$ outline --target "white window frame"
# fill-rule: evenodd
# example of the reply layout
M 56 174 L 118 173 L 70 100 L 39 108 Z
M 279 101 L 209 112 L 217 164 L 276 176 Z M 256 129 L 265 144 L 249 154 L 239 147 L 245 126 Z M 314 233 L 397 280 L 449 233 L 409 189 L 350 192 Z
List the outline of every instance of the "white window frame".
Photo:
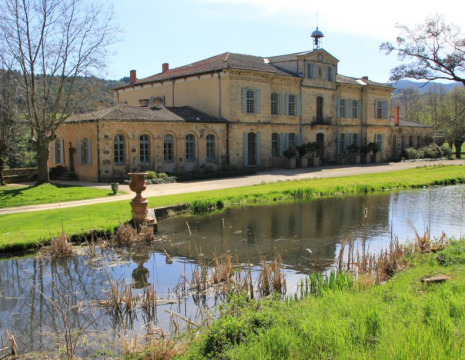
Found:
M 248 89 L 247 91 L 246 89 L 246 113 L 251 114 L 255 113 L 255 100 L 256 102 L 255 96 L 255 92 L 252 90 Z
M 216 139 L 215 135 L 211 134 L 208 134 L 206 138 L 207 156 L 207 160 L 212 161 L 216 160 Z
M 164 162 L 169 163 L 174 162 L 174 139 L 173 135 L 167 133 L 164 137 L 164 148 L 163 146 L 164 152 Z
M 185 139 L 186 151 L 186 155 L 185 153 L 186 159 L 186 161 L 190 162 L 194 162 L 195 160 L 195 135 L 193 134 L 188 134 Z
M 140 163 L 146 163 L 144 164 L 150 163 L 151 159 L 151 145 L 150 136 L 147 134 L 141 134 L 139 138 L 139 159 Z
M 117 165 L 124 165 L 126 160 L 126 139 L 125 135 L 121 134 L 117 134 L 115 137 L 114 142 L 114 164 Z
M 279 97 L 278 93 L 272 93 L 271 96 L 271 115 L 278 115 L 279 113 Z
M 296 114 L 296 96 L 293 94 L 289 94 L 288 97 L 288 115 L 291 116 L 295 116 Z

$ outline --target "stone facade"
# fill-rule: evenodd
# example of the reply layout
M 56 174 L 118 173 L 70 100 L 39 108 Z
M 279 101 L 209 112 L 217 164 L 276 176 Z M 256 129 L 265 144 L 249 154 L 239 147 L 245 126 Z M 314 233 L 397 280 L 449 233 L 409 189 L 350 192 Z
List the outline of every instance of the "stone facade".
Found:
M 199 171 L 207 167 L 216 168 L 225 163 L 248 167 L 263 168 L 279 167 L 285 164 L 284 151 L 290 147 L 318 140 L 323 146 L 321 161 L 327 163 L 350 163 L 359 161 L 348 150 L 348 146 L 355 144 L 357 148 L 369 143 L 377 143 L 379 148 L 375 161 L 398 160 L 403 149 L 409 145 L 416 146 L 427 142 L 432 133 L 432 128 L 394 118 L 391 108 L 391 97 L 394 87 L 371 81 L 367 77 L 355 78 L 338 74 L 338 60 L 322 48 L 311 51 L 267 58 L 230 53 L 226 53 L 185 66 L 170 70 L 165 63 L 162 72 L 151 77 L 138 80 L 135 71 L 131 71 L 131 82 L 114 90 L 116 104 L 127 104 L 126 110 L 135 113 L 123 118 L 98 118 L 97 114 L 83 119 L 72 118 L 59 129 L 57 145 L 51 150 L 64 152 L 64 164 L 69 168 L 66 158 L 70 146 L 78 148 L 78 139 L 89 138 L 88 143 L 99 145 L 91 147 L 90 161 L 83 164 L 82 157 L 75 164 L 75 171 L 80 179 L 101 181 L 138 169 L 170 172 L 182 170 Z M 201 120 L 182 116 L 175 121 L 168 121 L 163 116 L 153 117 L 159 107 L 175 112 L 182 107 L 201 112 Z M 120 134 L 124 140 L 124 162 L 117 162 L 115 139 Z M 165 139 L 167 133 L 173 137 L 173 159 L 167 161 Z M 207 152 L 207 135 L 215 136 L 215 156 Z M 150 153 L 150 161 L 140 162 L 142 147 Z M 144 115 L 133 109 L 144 106 L 149 115 Z M 51 166 L 58 164 L 59 154 L 49 161 Z M 144 116 L 152 118 L 149 122 L 141 121 Z M 143 146 L 141 135 L 148 135 Z M 76 152 L 82 152 L 82 145 Z M 190 150 L 190 160 L 186 159 Z

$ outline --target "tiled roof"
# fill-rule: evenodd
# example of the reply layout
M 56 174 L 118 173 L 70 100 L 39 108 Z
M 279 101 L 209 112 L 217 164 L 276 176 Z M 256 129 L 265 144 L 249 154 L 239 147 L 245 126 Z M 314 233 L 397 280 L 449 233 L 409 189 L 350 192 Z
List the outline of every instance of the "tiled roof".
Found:
M 266 62 L 263 57 L 226 52 L 222 54 L 187 65 L 172 69 L 143 79 L 139 79 L 134 83 L 126 84 L 115 89 L 147 83 L 194 75 L 198 75 L 226 69 L 234 69 L 255 70 L 267 72 L 285 76 L 291 76 L 290 74 L 281 70 Z
M 432 126 L 427 125 L 418 123 L 416 122 L 400 119 L 399 120 L 399 126 L 402 127 L 415 127 L 428 128 L 432 128 Z M 391 118 L 391 123 L 394 124 L 394 118 Z
M 226 120 L 214 117 L 187 106 L 181 107 L 169 107 L 158 109 L 154 108 L 133 106 L 122 104 L 116 106 L 104 109 L 81 114 L 72 115 L 64 122 L 67 123 L 92 122 L 97 120 L 102 121 L 125 121 L 172 122 L 226 122 Z
M 337 74 L 336 79 L 337 82 L 340 83 L 350 84 L 357 85 L 365 86 L 368 85 L 390 88 L 395 89 L 389 84 L 381 83 L 373 81 L 367 79 L 351 77 L 339 74 Z

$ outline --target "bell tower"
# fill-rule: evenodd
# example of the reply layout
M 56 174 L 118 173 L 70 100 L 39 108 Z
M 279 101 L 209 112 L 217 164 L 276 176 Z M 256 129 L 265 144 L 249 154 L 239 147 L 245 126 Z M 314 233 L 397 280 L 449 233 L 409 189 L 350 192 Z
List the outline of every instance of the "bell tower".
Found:
M 318 29 L 318 25 L 316 28 L 317 29 L 312 32 L 311 36 L 313 39 L 313 50 L 320 49 L 321 49 L 321 40 L 324 36 L 322 32 Z

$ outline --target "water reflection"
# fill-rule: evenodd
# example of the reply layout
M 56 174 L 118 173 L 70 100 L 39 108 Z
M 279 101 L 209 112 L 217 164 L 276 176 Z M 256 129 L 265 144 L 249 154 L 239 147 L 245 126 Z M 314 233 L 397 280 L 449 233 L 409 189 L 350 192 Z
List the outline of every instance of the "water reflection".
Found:
M 103 258 L 92 258 L 85 254 L 54 263 L 39 257 L 0 261 L 0 341 L 6 344 L 5 330 L 11 330 L 23 352 L 53 349 L 64 344 L 67 328 L 80 329 L 89 336 L 80 339 L 79 355 L 90 356 L 97 350 L 122 344 L 121 335 L 142 334 L 156 325 L 168 331 L 174 324 L 168 309 L 196 322 L 202 312 L 197 305 L 214 308 L 222 298 L 217 296 L 173 296 L 173 287 L 190 277 L 200 258 L 208 264 L 216 256 L 229 252 L 238 263 L 257 265 L 261 259 L 271 260 L 279 253 L 287 270 L 287 283 L 291 293 L 301 274 L 328 270 L 336 257 L 342 239 L 351 237 L 358 243 L 366 240 L 369 251 L 377 251 L 386 246 L 395 234 L 401 241 L 414 236 L 414 229 L 422 233 L 427 226 L 436 237 L 444 231 L 449 235 L 461 236 L 464 231 L 463 188 L 459 186 L 340 199 L 325 199 L 317 201 L 230 209 L 218 214 L 170 218 L 160 222 L 160 239 L 149 246 L 138 246 L 118 251 L 108 251 Z M 139 295 L 150 285 L 154 284 L 160 304 L 155 315 L 144 312 L 140 307 L 123 317 L 99 304 L 109 298 L 110 282 L 123 280 Z

